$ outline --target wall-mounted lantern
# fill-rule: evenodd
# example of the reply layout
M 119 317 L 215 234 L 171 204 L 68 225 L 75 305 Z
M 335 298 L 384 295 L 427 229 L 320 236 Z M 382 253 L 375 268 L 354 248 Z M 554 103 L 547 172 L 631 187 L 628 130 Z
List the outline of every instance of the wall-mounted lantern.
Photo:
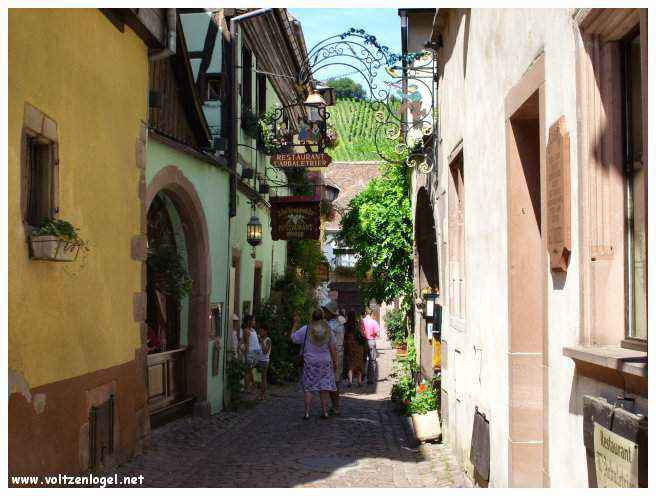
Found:
M 262 225 L 259 219 L 256 215 L 252 215 L 251 219 L 247 225 L 247 240 L 249 244 L 253 247 L 260 245 L 262 241 Z

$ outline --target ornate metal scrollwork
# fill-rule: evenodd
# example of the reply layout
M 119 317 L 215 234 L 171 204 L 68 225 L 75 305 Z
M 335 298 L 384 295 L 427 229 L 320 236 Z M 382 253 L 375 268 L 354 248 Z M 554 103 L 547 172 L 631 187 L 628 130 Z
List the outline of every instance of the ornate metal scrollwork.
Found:
M 300 88 L 309 86 L 320 80 L 320 72 L 330 67 L 340 66 L 360 76 L 369 92 L 365 101 L 375 113 L 375 125 L 373 129 L 373 138 L 376 154 L 385 162 L 404 164 L 426 174 L 432 171 L 436 162 L 435 149 L 433 142 L 435 111 L 435 87 L 436 61 L 434 52 L 430 50 L 405 54 L 395 54 L 386 46 L 381 45 L 375 37 L 360 29 L 351 28 L 346 32 L 326 38 L 310 49 L 296 77 L 296 84 Z M 303 121 L 294 122 L 292 107 L 304 106 L 305 102 L 299 96 L 299 101 L 291 105 L 278 107 L 268 113 L 266 127 L 263 131 L 276 153 L 314 152 L 323 153 L 330 141 L 328 119 L 330 115 L 325 107 L 318 107 L 308 111 L 315 113 Z M 274 188 L 284 186 L 269 175 L 267 170 L 267 179 Z

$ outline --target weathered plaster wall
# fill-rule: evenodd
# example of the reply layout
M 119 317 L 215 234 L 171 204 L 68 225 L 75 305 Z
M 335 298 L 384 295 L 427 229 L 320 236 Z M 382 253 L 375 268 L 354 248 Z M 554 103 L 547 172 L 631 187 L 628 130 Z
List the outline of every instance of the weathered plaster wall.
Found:
M 465 191 L 466 322 L 464 326 L 451 326 L 448 307 L 445 311 L 444 340 L 448 342 L 448 369 L 444 375 L 444 386 L 449 394 L 449 439 L 457 448 L 459 458 L 468 466 L 470 441 L 475 406 L 485 411 L 490 421 L 491 451 L 491 486 L 508 486 L 508 274 L 505 97 L 539 55 L 544 52 L 546 88 L 545 120 L 547 128 L 563 114 L 570 130 L 571 154 L 571 198 L 573 206 L 578 204 L 575 63 L 575 30 L 570 11 L 566 9 L 539 10 L 517 9 L 507 10 L 465 9 L 450 11 L 440 58 L 439 104 L 441 121 L 443 167 L 440 184 L 443 190 L 447 186 L 448 156 L 459 141 L 463 140 Z M 548 377 L 549 473 L 551 485 L 587 486 L 580 408 L 573 406 L 583 392 L 575 382 L 573 362 L 562 355 L 562 346 L 577 343 L 579 330 L 579 290 L 578 253 L 574 248 L 567 277 L 553 277 L 547 266 L 548 320 Z M 578 210 L 572 208 L 572 246 L 578 246 Z M 442 236 L 447 239 L 446 212 L 441 213 Z
M 141 263 L 131 258 L 131 237 L 139 233 L 140 204 L 137 192 L 139 172 L 135 164 L 135 142 L 139 134 L 139 122 L 146 119 L 148 71 L 146 46 L 130 29 L 121 34 L 97 9 L 18 10 L 11 11 L 9 21 L 9 66 L 9 218 L 9 368 L 22 372 L 30 388 L 134 360 L 134 349 L 140 346 L 139 328 L 132 315 L 132 295 L 140 289 Z M 20 160 L 24 105 L 28 102 L 53 119 L 58 125 L 60 166 L 60 217 L 80 228 L 80 235 L 89 242 L 90 252 L 73 263 L 56 263 L 30 260 L 20 210 Z
M 230 257 L 228 249 L 228 223 L 229 175 L 226 170 L 184 154 L 152 139 L 148 143 L 148 163 L 146 171 L 146 179 L 149 185 L 154 176 L 163 168 L 172 165 L 178 167 L 184 175 L 194 186 L 202 204 L 206 219 L 209 238 L 211 278 L 212 285 L 210 295 L 210 302 L 226 302 L 227 294 L 228 269 Z M 212 347 L 208 349 L 208 399 L 213 413 L 221 409 L 223 402 L 223 373 L 212 377 Z M 219 369 L 223 368 L 223 357 Z
M 9 472 L 28 474 L 86 471 L 89 460 L 89 408 L 106 400 L 110 391 L 116 394 L 116 450 L 110 459 L 117 463 L 137 453 L 148 428 L 142 371 L 137 350 L 140 346 L 140 329 L 133 312 L 133 295 L 140 291 L 141 262 L 133 258 L 133 239 L 140 231 L 139 162 L 136 150 L 141 124 L 147 117 L 148 62 L 146 45 L 127 27 L 122 34 L 97 9 L 13 9 L 9 15 L 9 178 L 9 333 Z M 30 260 L 20 209 L 21 179 L 21 135 L 27 102 L 56 122 L 59 147 L 59 217 L 71 222 L 89 244 L 90 251 L 71 264 Z

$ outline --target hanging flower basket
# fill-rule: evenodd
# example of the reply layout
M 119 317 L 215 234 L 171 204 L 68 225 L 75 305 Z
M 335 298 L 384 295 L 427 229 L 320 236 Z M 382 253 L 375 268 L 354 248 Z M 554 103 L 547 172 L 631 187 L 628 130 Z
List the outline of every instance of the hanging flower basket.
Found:
M 30 240 L 32 259 L 65 262 L 74 261 L 78 256 L 80 245 L 74 242 L 70 242 L 53 235 L 31 235 Z

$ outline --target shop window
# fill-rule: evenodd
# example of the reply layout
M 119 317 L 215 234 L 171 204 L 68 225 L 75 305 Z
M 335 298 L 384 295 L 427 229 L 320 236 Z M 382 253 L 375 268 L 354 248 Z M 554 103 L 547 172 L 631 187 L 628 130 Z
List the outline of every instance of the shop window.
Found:
M 630 35 L 622 41 L 623 81 L 624 102 L 623 117 L 625 192 L 625 245 L 626 315 L 626 335 L 629 340 L 647 340 L 646 253 L 646 168 L 643 162 L 642 91 L 641 42 L 639 30 Z

